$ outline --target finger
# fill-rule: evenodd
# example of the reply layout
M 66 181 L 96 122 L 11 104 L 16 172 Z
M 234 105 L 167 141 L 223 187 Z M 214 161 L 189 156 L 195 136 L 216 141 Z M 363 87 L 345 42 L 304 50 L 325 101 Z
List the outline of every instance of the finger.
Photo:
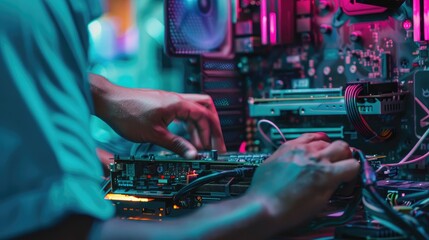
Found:
M 319 157 L 318 152 L 319 152 L 324 149 L 330 145 L 330 143 L 321 140 L 317 140 L 306 144 L 302 144 L 288 148 L 284 148 L 282 152 L 287 151 L 285 152 L 290 152 L 301 153 L 303 156 L 301 158 L 306 161 L 309 159 L 320 161 L 321 160 Z
M 213 120 L 212 118 L 211 131 L 212 134 L 211 139 L 211 146 L 212 148 L 217 150 L 221 153 L 225 153 L 226 152 L 226 148 L 222 131 L 219 119 L 217 114 L 215 110 L 214 114 L 212 111 Z
M 195 159 L 197 155 L 197 151 L 195 147 L 189 142 L 185 139 L 179 136 L 173 134 L 166 129 L 164 128 L 160 128 L 162 129 L 156 129 L 156 131 L 159 137 L 154 139 L 156 139 L 154 143 L 169 150 L 178 154 L 188 159 Z
M 341 160 L 347 159 L 352 157 L 352 153 L 351 153 L 349 145 L 346 142 L 342 141 L 335 141 L 327 146 L 327 147 L 312 155 L 316 158 L 329 160 L 331 162 L 337 162 Z
M 219 153 L 226 153 L 227 151 L 227 149 L 222 135 L 219 137 L 212 137 L 211 140 L 211 144 L 212 148 L 218 150 Z
M 226 147 L 225 145 L 220 123 L 216 108 L 211 97 L 209 95 L 201 94 L 180 94 L 183 98 L 188 100 L 193 101 L 207 108 L 212 116 L 210 117 L 212 125 L 211 126 L 211 148 L 217 150 L 222 153 L 226 152 Z
M 312 153 L 318 152 L 324 149 L 330 145 L 330 143 L 322 140 L 316 140 L 318 141 L 314 141 L 305 145 L 302 145 L 307 152 L 311 154 Z
M 345 182 L 349 182 L 356 178 L 358 174 L 360 169 L 360 165 L 356 159 L 348 159 L 346 160 L 340 161 L 333 164 L 332 164 L 334 168 L 333 171 L 335 177 L 338 183 Z
M 211 110 L 215 109 L 214 108 L 214 105 L 212 99 L 209 95 L 201 94 L 180 94 L 184 99 L 192 101 L 204 106 L 205 107 Z
M 210 111 L 206 108 L 196 103 L 186 101 L 188 102 L 183 103 L 180 110 L 178 110 L 177 115 L 178 118 L 187 122 L 192 121 L 198 129 L 201 142 L 204 148 L 212 148 L 217 150 L 222 153 L 227 151 L 224 143 L 222 131 L 220 125 L 219 119 L 216 112 Z
M 197 133 L 201 141 L 202 147 L 206 150 L 212 149 L 211 148 L 211 136 L 210 138 L 211 129 L 210 124 L 207 118 L 202 118 L 197 122 L 193 124 L 196 124 Z
M 204 106 L 208 109 L 211 116 L 210 115 L 211 127 L 211 148 L 217 150 L 222 153 L 226 152 L 226 147 L 224 141 L 223 135 L 219 118 L 217 111 L 212 99 L 209 95 L 199 94 L 196 95 L 198 96 L 193 96 L 196 101 L 200 104 Z
M 184 101 L 176 111 L 176 117 L 181 120 L 194 125 L 196 128 L 203 148 L 209 148 L 210 144 L 210 115 L 208 110 L 204 107 L 196 103 L 188 101 Z
M 198 130 L 194 124 L 192 123 L 188 123 L 188 131 L 190 136 L 191 142 L 198 150 L 202 150 L 204 149 L 199 135 Z

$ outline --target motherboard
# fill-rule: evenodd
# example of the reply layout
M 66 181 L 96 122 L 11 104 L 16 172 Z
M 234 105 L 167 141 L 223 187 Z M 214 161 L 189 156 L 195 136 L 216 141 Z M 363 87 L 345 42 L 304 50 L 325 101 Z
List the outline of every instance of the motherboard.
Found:
M 234 0 L 230 1 L 192 1 L 196 4 L 166 1 L 167 28 L 166 49 L 171 55 L 190 58 L 186 73 L 189 91 L 201 91 L 211 96 L 217 108 L 228 150 L 237 151 L 240 147 L 248 152 L 272 152 L 283 142 L 309 132 L 324 132 L 333 140 L 341 139 L 369 155 L 378 156 L 378 164 L 398 163 L 418 144 L 411 156 L 422 156 L 428 153 L 429 142 L 426 138 L 429 127 L 429 52 L 427 45 L 429 38 L 429 2 L 421 0 Z M 402 167 L 396 172 L 401 178 L 427 180 L 425 159 Z M 273 122 L 279 130 L 269 125 L 257 124 L 262 118 Z M 219 37 L 224 40 L 215 42 Z

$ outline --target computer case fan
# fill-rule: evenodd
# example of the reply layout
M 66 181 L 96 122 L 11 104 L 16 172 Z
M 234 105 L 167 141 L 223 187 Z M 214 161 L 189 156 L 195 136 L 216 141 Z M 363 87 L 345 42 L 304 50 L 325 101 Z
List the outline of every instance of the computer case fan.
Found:
M 230 0 L 224 0 L 220 1 L 216 0 L 165 0 L 165 21 L 166 31 L 165 36 L 166 50 L 167 54 L 174 56 L 185 56 L 200 55 L 205 53 L 220 52 L 224 51 L 228 44 L 228 38 L 232 38 L 231 29 L 231 4 Z

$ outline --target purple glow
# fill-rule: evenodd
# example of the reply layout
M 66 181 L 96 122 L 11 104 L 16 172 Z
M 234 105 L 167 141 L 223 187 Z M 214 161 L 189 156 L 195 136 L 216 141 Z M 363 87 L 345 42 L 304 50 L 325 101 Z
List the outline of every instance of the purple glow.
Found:
M 429 41 L 429 4 L 425 2 L 424 1 L 422 6 L 421 1 L 417 0 L 413 0 L 413 11 L 414 33 L 414 41 L 418 42 L 423 41 Z M 423 22 L 424 26 L 420 26 Z
M 266 45 L 267 43 L 268 45 L 268 29 L 267 24 L 268 26 L 267 8 L 267 0 L 261 0 L 260 14 L 261 16 L 261 32 L 262 44 Z
M 429 40 L 429 3 L 426 2 L 428 1 L 425 1 L 424 6 L 424 17 L 423 15 L 424 19 L 424 40 Z
M 276 17 L 276 13 L 272 12 L 271 12 L 269 16 L 270 18 L 270 43 L 273 45 L 277 43 L 277 28 L 276 23 L 277 25 Z

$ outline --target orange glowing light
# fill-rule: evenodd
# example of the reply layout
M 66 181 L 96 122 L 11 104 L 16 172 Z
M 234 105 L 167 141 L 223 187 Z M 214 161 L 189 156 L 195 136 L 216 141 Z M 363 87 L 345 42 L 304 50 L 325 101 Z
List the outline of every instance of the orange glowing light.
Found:
M 127 217 L 129 218 L 124 218 L 129 220 L 144 221 L 156 221 L 156 219 L 153 219 L 145 217 Z
M 149 198 L 145 198 L 133 196 L 121 194 L 116 194 L 110 193 L 105 196 L 106 201 L 107 200 L 114 200 L 123 201 L 140 202 L 149 202 L 154 200 L 155 199 Z
M 181 208 L 177 205 L 173 205 L 173 209 L 179 209 Z

